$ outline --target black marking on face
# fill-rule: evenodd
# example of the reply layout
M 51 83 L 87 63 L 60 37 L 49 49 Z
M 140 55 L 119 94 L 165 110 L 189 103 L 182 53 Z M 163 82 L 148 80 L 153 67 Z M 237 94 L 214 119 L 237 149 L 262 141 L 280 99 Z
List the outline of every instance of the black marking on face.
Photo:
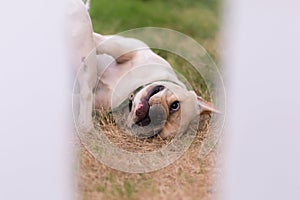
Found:
M 128 98 L 129 102 L 128 106 L 129 104 L 129 112 L 131 112 L 132 108 L 132 103 L 134 99 L 134 93 L 130 93 L 129 97 Z
M 151 92 L 148 101 L 150 98 L 150 97 L 154 96 L 156 94 L 161 91 L 165 88 L 163 85 L 157 85 L 159 86 L 155 86 L 152 90 Z

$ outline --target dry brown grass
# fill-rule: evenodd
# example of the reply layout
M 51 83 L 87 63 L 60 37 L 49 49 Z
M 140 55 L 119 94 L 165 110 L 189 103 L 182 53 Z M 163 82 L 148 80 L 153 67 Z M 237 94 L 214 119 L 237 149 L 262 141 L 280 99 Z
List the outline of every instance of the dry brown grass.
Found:
M 79 150 L 77 178 L 78 180 L 78 193 L 77 195 L 78 199 L 85 199 L 89 200 L 98 199 L 213 199 L 216 194 L 215 186 L 216 180 L 220 173 L 217 166 L 217 149 L 212 150 L 205 159 L 200 160 L 198 156 L 201 144 L 206 136 L 209 126 L 209 122 L 210 116 L 206 114 L 201 117 L 199 129 L 193 142 L 188 150 L 184 153 L 182 157 L 170 165 L 160 170 L 148 173 L 136 174 L 126 173 L 112 169 L 102 164 L 98 161 L 78 142 L 76 146 Z M 150 151 L 158 149 L 167 144 L 171 140 L 164 140 L 158 137 L 147 139 L 139 139 L 128 136 L 117 129 L 110 117 L 96 117 L 97 125 L 102 127 L 108 138 L 116 145 L 129 151 L 137 152 Z
M 172 139 L 173 138 L 163 139 L 158 136 L 153 137 L 149 138 L 141 138 L 133 137 L 129 135 L 125 132 L 120 129 L 114 122 L 112 114 L 108 114 L 105 112 L 97 111 L 97 112 L 95 120 L 95 126 L 98 131 L 101 129 L 112 143 L 118 147 L 127 151 L 132 152 L 138 152 L 142 153 L 149 152 L 160 149 L 161 148 L 167 145 Z

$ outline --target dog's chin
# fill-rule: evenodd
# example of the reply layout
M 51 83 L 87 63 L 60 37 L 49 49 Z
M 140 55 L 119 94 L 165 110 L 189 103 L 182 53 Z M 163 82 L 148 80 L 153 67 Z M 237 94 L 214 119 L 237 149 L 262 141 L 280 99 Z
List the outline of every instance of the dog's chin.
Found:
M 137 137 L 142 138 L 146 138 L 154 136 L 160 133 L 162 129 L 163 129 L 167 119 L 167 115 L 166 111 L 162 105 L 160 104 L 155 104 L 151 106 L 150 105 L 148 112 L 148 114 L 142 119 L 138 119 L 137 121 L 133 119 L 129 116 L 127 126 L 131 135 Z

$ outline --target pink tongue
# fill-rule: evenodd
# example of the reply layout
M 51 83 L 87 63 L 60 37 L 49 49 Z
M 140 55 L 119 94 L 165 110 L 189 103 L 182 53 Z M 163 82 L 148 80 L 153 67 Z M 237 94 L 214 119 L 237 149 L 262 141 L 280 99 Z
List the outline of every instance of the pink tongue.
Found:
M 137 105 L 136 116 L 142 119 L 143 118 L 145 117 L 148 111 L 149 106 L 147 102 L 145 101 L 143 102 L 142 102 Z
M 137 106 L 137 109 L 141 109 L 143 106 L 142 102 L 141 104 L 140 102 Z

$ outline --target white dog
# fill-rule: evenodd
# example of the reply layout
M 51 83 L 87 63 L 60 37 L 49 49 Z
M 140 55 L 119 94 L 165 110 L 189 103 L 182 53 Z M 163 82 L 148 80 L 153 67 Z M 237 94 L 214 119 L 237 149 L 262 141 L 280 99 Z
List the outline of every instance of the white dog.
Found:
M 126 114 L 126 119 L 123 124 L 131 130 L 135 136 L 144 137 L 149 137 L 159 133 L 163 137 L 173 136 L 179 132 L 184 132 L 192 120 L 201 113 L 205 111 L 211 111 L 218 112 L 212 105 L 201 98 L 193 91 L 189 91 L 183 83 L 179 80 L 168 62 L 156 54 L 144 43 L 140 40 L 118 36 L 103 36 L 97 33 L 93 33 L 91 21 L 85 5 L 79 0 L 73 0 L 69 15 L 70 25 L 72 32 L 72 40 L 74 66 L 79 67 L 78 81 L 80 89 L 80 100 L 79 121 L 80 127 L 88 130 L 93 127 L 92 118 L 93 103 L 96 108 L 102 108 L 116 110 L 121 110 Z M 95 88 L 95 102 L 93 98 L 93 91 Z M 100 82 L 96 85 L 98 75 Z
M 92 117 L 93 101 L 93 89 L 97 82 L 97 68 L 96 49 L 96 45 L 93 38 L 93 30 L 91 20 L 88 12 L 86 7 L 81 0 L 69 0 L 67 6 L 68 11 L 67 14 L 67 29 L 69 38 L 71 53 L 71 63 L 74 67 L 73 71 L 78 71 L 78 75 L 77 77 L 80 90 L 79 100 L 80 104 L 78 121 L 80 129 L 89 130 L 93 127 Z

